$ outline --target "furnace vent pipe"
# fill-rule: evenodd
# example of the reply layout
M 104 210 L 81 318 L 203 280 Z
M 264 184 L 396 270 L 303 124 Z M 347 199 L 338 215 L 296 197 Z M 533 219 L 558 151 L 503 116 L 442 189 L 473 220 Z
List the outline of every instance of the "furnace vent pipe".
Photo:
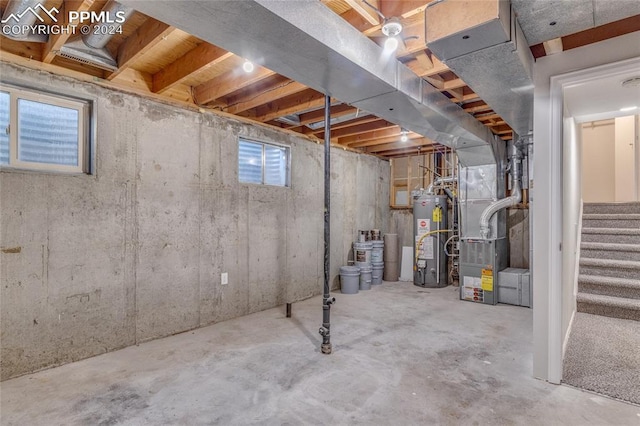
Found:
M 516 205 L 522 200 L 521 179 L 522 174 L 521 163 L 522 154 L 520 150 L 514 143 L 509 146 L 510 154 L 510 162 L 512 182 L 512 195 L 497 201 L 488 206 L 481 214 L 480 223 L 480 233 L 482 238 L 487 239 L 490 234 L 490 227 L 489 223 L 493 215 L 502 209 Z
M 448 177 L 439 177 L 434 180 L 427 188 L 427 193 L 429 194 L 433 194 L 434 192 L 434 188 L 441 185 L 445 183 L 451 183 L 456 182 L 456 177 L 454 176 L 450 176 Z

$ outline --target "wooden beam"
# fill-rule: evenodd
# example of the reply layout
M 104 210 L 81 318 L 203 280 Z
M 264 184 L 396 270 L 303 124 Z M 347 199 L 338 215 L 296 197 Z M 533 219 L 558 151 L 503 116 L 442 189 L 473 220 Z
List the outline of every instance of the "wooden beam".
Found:
M 303 84 L 290 80 L 286 81 L 288 82 L 278 82 L 271 86 L 262 89 L 260 94 L 253 93 L 249 93 L 229 103 L 229 105 L 223 108 L 224 111 L 232 114 L 236 114 L 259 106 L 306 90 L 308 87 Z
M 447 90 L 448 93 L 452 95 L 452 100 L 454 100 L 457 102 L 463 102 L 464 100 L 463 87 L 458 87 L 460 88 L 452 88 Z
M 374 146 L 386 144 L 394 142 L 400 142 L 401 132 L 400 128 L 398 126 L 397 133 L 393 136 L 382 138 L 369 140 L 348 145 L 352 148 L 361 148 Z M 412 132 L 407 133 L 408 140 L 423 138 L 423 136 L 419 134 Z
M 62 16 L 62 22 L 58 22 L 59 25 L 64 27 L 77 24 L 77 20 L 69 22 L 68 19 L 69 15 L 69 11 L 89 11 L 94 4 L 94 0 L 66 0 L 68 1 L 63 1 L 60 7 L 60 12 L 58 16 Z M 43 47 L 42 58 L 42 62 L 47 63 L 51 63 L 56 56 L 62 46 L 68 41 L 72 35 L 70 32 L 63 34 L 51 34 L 47 42 Z
M 380 0 L 380 11 L 387 17 L 395 16 L 397 17 L 408 18 L 415 15 L 420 14 L 426 9 L 427 4 L 431 2 L 430 0 L 405 0 L 401 1 L 395 0 Z
M 593 28 L 588 29 L 577 33 L 562 37 L 562 43 L 565 51 L 575 48 L 616 37 L 633 32 L 640 31 L 640 14 Z
M 360 134 L 380 129 L 391 128 L 396 127 L 396 124 L 390 122 L 376 117 L 374 121 L 367 122 L 346 127 L 334 130 L 331 130 L 331 139 L 335 139 L 347 136 Z M 325 137 L 323 132 L 317 136 L 321 138 Z
M 162 93 L 195 74 L 218 64 L 234 56 L 232 53 L 211 44 L 204 42 L 193 49 L 189 51 L 184 55 L 153 75 L 153 93 Z
M 300 115 L 300 123 L 304 125 L 305 124 L 316 122 L 324 120 L 324 109 L 319 109 L 319 110 L 307 112 Z M 345 115 L 356 112 L 357 108 L 351 106 L 346 104 L 332 105 L 330 109 L 330 114 L 331 118 L 337 117 Z
M 339 139 L 339 143 L 341 144 L 350 146 L 356 143 L 366 141 L 400 135 L 400 127 L 396 125 L 396 127 L 388 129 L 376 130 L 369 132 L 361 134 L 344 137 Z
M 466 112 L 470 113 L 474 113 L 482 111 L 489 111 L 493 109 L 482 100 L 477 100 L 479 101 L 475 101 L 464 104 L 462 107 Z
M 316 110 L 303 113 L 299 115 L 300 125 L 285 125 L 285 128 L 298 132 L 302 132 L 307 129 L 306 124 L 324 121 L 324 107 Z M 346 104 L 331 105 L 330 112 L 331 119 L 354 113 L 359 109 Z M 364 112 L 361 114 L 365 115 L 368 113 Z
M 640 14 L 623 19 L 576 33 L 561 37 L 562 45 L 564 51 L 601 41 L 633 32 L 640 31 Z M 535 59 L 545 56 L 550 53 L 545 51 L 545 47 L 544 43 L 540 43 L 529 47 Z
M 558 37 L 554 39 L 543 42 L 544 50 L 545 48 L 546 55 L 550 55 L 558 53 L 560 53 L 564 50 L 563 47 L 562 39 Z
M 410 59 L 405 62 L 405 65 L 409 67 L 416 74 L 421 77 L 426 77 L 435 76 L 439 74 L 450 70 L 447 66 L 440 61 L 434 56 L 429 57 L 425 52 L 417 54 L 415 59 Z M 423 53 L 429 61 L 427 62 L 424 58 L 418 59 L 418 55 L 420 55 Z M 434 66 L 427 68 L 427 67 L 430 62 Z
M 369 153 L 374 153 L 392 150 L 395 149 L 404 149 L 414 147 L 429 146 L 435 144 L 432 140 L 423 137 L 410 140 L 406 142 L 396 141 L 396 142 L 366 147 L 365 146 L 364 150 Z
M 307 89 L 298 94 L 277 100 L 268 104 L 256 108 L 254 113 L 242 116 L 262 122 L 266 122 L 276 118 L 292 114 L 311 109 L 321 108 L 324 104 L 324 95 L 312 89 Z
M 427 0 L 405 0 L 401 1 L 395 0 L 379 0 L 381 10 L 384 16 L 389 17 L 410 18 L 419 17 L 416 19 L 423 19 L 422 15 L 429 1 Z M 377 25 L 368 29 L 367 30 L 359 30 L 368 36 L 370 36 L 381 30 L 381 25 Z
M 513 132 L 512 131 L 511 127 L 506 124 L 502 124 L 497 126 L 489 127 L 493 133 L 501 135 L 505 134 Z
M 5 52 L 22 57 L 32 61 L 41 61 L 42 47 L 42 43 L 32 42 L 25 42 L 17 41 L 0 35 L 0 51 Z
M 405 157 L 411 155 L 417 155 L 418 153 L 423 154 L 427 154 L 433 152 L 438 145 L 437 143 L 432 146 L 416 147 L 408 148 L 404 148 L 392 149 L 388 151 L 377 152 L 375 155 L 378 155 L 384 157 Z
M 364 32 L 372 28 L 372 24 L 362 17 L 358 12 L 353 9 L 349 9 L 349 10 L 341 14 L 340 17 L 347 21 L 359 31 Z M 381 26 L 377 25 L 374 27 L 378 28 Z
M 241 70 L 233 70 L 199 85 L 194 88 L 194 97 L 199 104 L 203 105 L 236 91 L 254 84 L 275 74 L 276 73 L 264 67 L 258 67 L 251 73 L 245 73 Z
M 112 80 L 118 76 L 122 71 L 130 66 L 139 58 L 159 43 L 170 33 L 175 30 L 175 28 L 149 17 L 148 20 L 124 41 L 118 48 L 118 69 L 107 76 L 107 80 Z
M 360 0 L 345 0 L 353 9 L 372 25 L 376 25 L 380 24 L 380 18 L 378 14 L 374 8 L 379 9 L 379 4 L 378 0 L 368 0 L 368 2 L 371 6 L 367 5 L 364 1 Z
M 331 124 L 331 130 L 333 136 L 334 131 L 351 127 L 380 120 L 380 118 L 374 115 L 369 115 L 365 113 L 363 116 L 338 123 Z M 312 133 L 319 135 L 320 138 L 324 138 L 324 127 L 322 127 L 312 131 Z M 333 119 L 334 117 L 330 117 Z

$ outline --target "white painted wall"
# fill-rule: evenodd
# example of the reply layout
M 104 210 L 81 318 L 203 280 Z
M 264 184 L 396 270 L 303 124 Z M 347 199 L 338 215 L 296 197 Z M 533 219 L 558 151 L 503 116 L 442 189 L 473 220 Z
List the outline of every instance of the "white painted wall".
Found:
M 532 190 L 533 250 L 533 337 L 534 341 L 533 370 L 535 377 L 559 384 L 562 376 L 562 272 L 563 266 L 560 245 L 563 237 L 562 172 L 563 132 L 562 83 L 579 79 L 578 72 L 601 66 L 604 72 L 614 72 L 617 68 L 627 66 L 618 62 L 640 58 L 640 32 L 636 32 L 538 59 L 534 65 L 534 156 L 535 184 Z
M 635 137 L 636 131 L 635 126 L 636 116 L 627 116 L 615 118 L 615 151 L 614 155 L 615 161 L 614 173 L 615 185 L 615 202 L 630 202 L 638 200 L 637 196 L 636 149 Z
M 582 181 L 581 176 L 582 164 L 580 126 L 572 117 L 566 117 L 563 124 L 563 207 L 563 237 L 562 264 L 566 266 L 562 271 L 562 334 L 566 339 L 573 315 L 576 309 L 576 303 L 577 283 L 580 242 L 580 229 L 582 205 L 581 196 Z
M 584 202 L 614 202 L 616 198 L 615 183 L 616 177 L 615 121 L 613 119 L 586 123 L 582 127 L 582 138 L 583 148 L 582 152 L 583 172 L 583 189 L 582 194 Z

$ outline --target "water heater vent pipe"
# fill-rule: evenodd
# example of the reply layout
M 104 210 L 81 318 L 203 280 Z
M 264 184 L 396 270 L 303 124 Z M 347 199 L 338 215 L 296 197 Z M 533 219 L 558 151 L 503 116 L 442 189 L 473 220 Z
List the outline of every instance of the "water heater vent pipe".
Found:
M 456 177 L 454 176 L 449 176 L 447 177 L 439 177 L 434 180 L 427 188 L 427 194 L 433 194 L 434 192 L 434 188 L 441 185 L 442 184 L 447 183 L 451 183 L 456 182 Z

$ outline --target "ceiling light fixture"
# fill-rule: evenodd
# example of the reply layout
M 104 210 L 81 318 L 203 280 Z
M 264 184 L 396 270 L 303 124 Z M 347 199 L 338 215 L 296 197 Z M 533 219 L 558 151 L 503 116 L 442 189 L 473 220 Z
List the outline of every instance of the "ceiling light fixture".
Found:
M 403 129 L 401 132 L 401 139 L 400 137 L 401 142 L 407 142 L 408 140 L 408 138 L 407 131 Z
M 628 106 L 630 107 L 626 107 L 620 108 L 621 113 L 622 112 L 625 112 L 632 111 L 638 108 L 638 106 Z
M 382 33 L 388 37 L 394 37 L 400 34 L 403 28 L 403 27 L 398 18 L 394 17 L 390 17 L 392 18 L 387 19 L 383 25 L 381 29 Z
M 251 61 L 247 60 L 246 59 L 242 66 L 243 70 L 247 73 L 251 73 L 254 69 L 255 68 L 253 63 Z
M 384 49 L 387 51 L 395 51 L 397 48 L 399 43 L 397 38 L 402 31 L 403 27 L 398 18 L 392 17 L 393 18 L 386 19 L 381 29 L 382 32 L 387 38 L 384 44 Z
M 621 82 L 622 87 L 639 87 L 640 85 L 640 76 L 636 76 L 625 80 Z

